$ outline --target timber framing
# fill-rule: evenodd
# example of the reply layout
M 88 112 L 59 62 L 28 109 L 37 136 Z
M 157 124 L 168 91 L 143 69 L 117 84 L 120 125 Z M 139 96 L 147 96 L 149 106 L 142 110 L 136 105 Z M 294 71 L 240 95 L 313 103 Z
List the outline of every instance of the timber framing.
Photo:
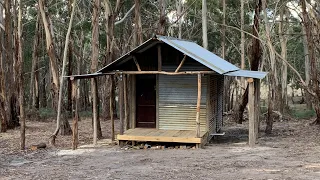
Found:
M 141 69 L 139 64 L 135 56 L 133 56 L 133 59 L 138 71 L 141 72 Z
M 93 78 L 98 76 L 111 75 L 124 75 L 122 74 L 135 75 L 151 74 L 174 75 L 192 75 L 203 74 L 207 74 L 218 75 L 216 72 L 212 71 L 189 71 L 177 72 L 159 71 L 111 71 L 113 72 L 104 73 L 88 74 L 82 75 L 64 76 L 66 78 L 70 78 L 70 80 L 80 79 L 84 79 Z
M 158 60 L 158 71 L 161 71 L 162 69 L 162 59 L 161 50 L 161 46 L 159 45 L 157 46 Z
M 186 55 L 184 55 L 184 57 L 175 71 L 176 74 L 179 70 L 180 70 L 186 59 Z

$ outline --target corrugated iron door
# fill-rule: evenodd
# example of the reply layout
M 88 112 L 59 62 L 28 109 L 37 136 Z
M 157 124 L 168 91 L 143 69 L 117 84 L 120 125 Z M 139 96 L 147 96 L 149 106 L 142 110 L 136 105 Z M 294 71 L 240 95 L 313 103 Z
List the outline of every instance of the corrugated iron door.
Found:
M 196 112 L 197 90 L 197 75 L 183 75 L 177 76 L 159 75 L 159 129 L 172 130 L 196 130 Z M 202 77 L 201 107 L 200 114 L 200 130 L 205 132 L 206 128 L 206 103 L 207 81 L 206 77 Z
M 215 76 L 211 75 L 210 77 L 209 75 L 209 97 L 207 97 L 208 102 L 209 101 L 208 105 L 207 109 L 208 108 L 207 114 L 209 123 L 208 122 L 209 128 L 209 133 L 211 134 L 216 133 L 217 122 L 216 118 L 217 96 L 217 76 Z
M 217 79 L 217 109 L 216 120 L 217 118 L 216 127 L 216 132 L 220 132 L 221 129 L 223 125 L 223 104 L 224 88 L 224 76 L 218 76 Z
M 224 82 L 224 78 L 223 76 L 211 75 L 209 79 L 210 85 L 210 89 L 209 87 L 210 92 L 210 96 L 208 100 L 209 100 L 208 107 L 210 110 L 208 111 L 209 129 L 210 134 L 216 133 L 220 131 L 223 125 L 223 98 Z

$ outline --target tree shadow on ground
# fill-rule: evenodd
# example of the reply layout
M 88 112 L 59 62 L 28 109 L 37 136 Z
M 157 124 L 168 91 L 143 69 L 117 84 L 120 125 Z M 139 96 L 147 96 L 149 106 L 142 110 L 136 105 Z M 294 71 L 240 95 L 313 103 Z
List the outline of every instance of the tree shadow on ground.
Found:
M 221 144 L 236 143 L 247 142 L 248 140 L 248 129 L 238 128 L 229 128 L 222 131 L 225 132 L 225 135 L 214 136 L 210 141 L 210 144 Z

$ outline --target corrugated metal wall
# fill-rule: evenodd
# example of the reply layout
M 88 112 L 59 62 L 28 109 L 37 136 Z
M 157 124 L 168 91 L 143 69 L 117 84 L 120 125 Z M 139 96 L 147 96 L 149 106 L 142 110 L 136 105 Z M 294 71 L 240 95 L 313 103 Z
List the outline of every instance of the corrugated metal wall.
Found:
M 176 130 L 196 130 L 196 112 L 197 90 L 197 75 L 187 75 L 175 76 L 159 75 L 159 129 Z M 205 132 L 206 128 L 206 105 L 207 83 L 207 77 L 203 75 L 202 79 L 202 83 L 200 119 L 200 130 Z M 167 70 L 169 68 L 163 68 Z
M 209 131 L 209 135 L 210 134 L 216 133 L 216 111 L 217 113 L 215 106 L 216 108 L 217 102 L 216 104 L 217 100 L 217 82 L 216 77 L 218 76 L 209 76 L 209 94 L 208 92 L 209 96 L 207 97 L 208 103 L 208 108 L 207 112 L 208 122 L 209 128 L 208 126 Z

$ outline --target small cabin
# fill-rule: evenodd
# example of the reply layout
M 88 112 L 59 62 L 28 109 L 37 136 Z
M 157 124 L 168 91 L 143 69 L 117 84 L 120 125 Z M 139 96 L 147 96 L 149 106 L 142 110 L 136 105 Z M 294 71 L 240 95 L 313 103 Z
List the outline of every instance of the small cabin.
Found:
M 121 142 L 127 141 L 160 142 L 191 143 L 199 145 L 203 145 L 207 143 L 213 135 L 220 133 L 223 122 L 224 76 L 237 76 L 257 79 L 261 79 L 267 76 L 265 72 L 241 70 L 237 67 L 191 41 L 162 36 L 155 36 L 103 68 L 97 72 L 88 76 L 92 77 L 106 75 L 115 75 L 118 79 L 118 83 L 122 83 L 118 92 L 119 100 L 121 128 L 117 138 Z M 123 99 L 125 98 L 129 106 L 124 109 Z M 80 74 L 79 78 L 83 78 Z

